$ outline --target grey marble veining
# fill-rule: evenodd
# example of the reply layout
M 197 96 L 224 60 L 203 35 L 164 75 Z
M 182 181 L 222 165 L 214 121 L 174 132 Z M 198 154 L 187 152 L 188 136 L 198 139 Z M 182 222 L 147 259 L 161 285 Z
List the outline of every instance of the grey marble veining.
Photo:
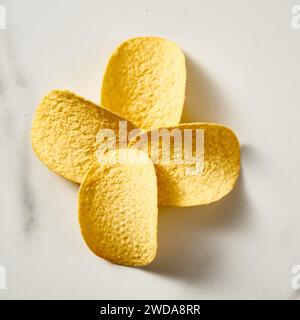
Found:
M 21 214 L 20 221 L 22 221 L 22 228 L 25 236 L 30 236 L 37 224 L 37 220 L 35 208 L 35 198 L 30 178 L 30 166 L 28 158 L 28 144 L 30 137 L 28 130 L 30 127 L 30 118 L 24 119 L 22 111 L 18 106 L 26 102 L 21 99 L 25 92 L 31 90 L 26 73 L 22 68 L 22 62 L 15 45 L 16 37 L 15 38 L 16 27 L 13 20 L 11 20 L 8 27 L 0 33 L 1 41 L 0 54 L 1 58 L 0 63 L 0 88 L 1 110 L 0 124 L 1 132 L 1 139 L 6 141 L 6 147 L 11 150 L 5 154 L 12 154 L 14 158 L 7 158 L 5 163 L 7 168 L 14 162 L 15 169 L 11 178 L 15 186 L 17 205 Z

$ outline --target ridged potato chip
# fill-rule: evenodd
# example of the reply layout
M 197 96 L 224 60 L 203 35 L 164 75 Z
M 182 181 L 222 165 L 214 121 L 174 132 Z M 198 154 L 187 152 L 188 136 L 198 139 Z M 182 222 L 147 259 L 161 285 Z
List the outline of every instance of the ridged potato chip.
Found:
M 84 175 L 95 160 L 95 153 L 99 146 L 96 137 L 99 129 L 107 128 L 115 130 L 116 136 L 118 138 L 119 121 L 124 121 L 124 119 L 111 112 L 88 101 L 68 91 L 54 90 L 44 97 L 37 109 L 35 115 L 32 125 L 31 137 L 34 150 L 38 157 L 52 170 L 70 180 L 77 183 L 81 182 Z M 128 121 L 128 131 L 135 127 Z
M 109 152 L 106 156 L 106 160 L 101 163 L 95 162 L 86 174 L 80 187 L 79 194 L 79 221 L 83 238 L 90 249 L 98 256 L 117 264 L 133 266 L 141 266 L 149 264 L 154 258 L 157 250 L 157 184 L 154 166 L 146 153 L 139 151 L 137 155 L 135 150 L 128 150 L 128 158 L 123 163 L 113 161 L 114 152 Z
M 240 149 L 238 140 L 234 133 L 229 129 L 221 125 L 205 123 L 192 123 L 190 124 L 180 124 L 179 126 L 151 131 L 141 134 L 131 141 L 130 146 L 143 150 L 148 152 L 155 164 L 158 182 L 158 203 L 162 205 L 180 206 L 191 206 L 208 204 L 220 199 L 229 193 L 233 188 L 239 175 L 240 167 Z M 182 149 L 175 147 L 175 139 L 171 139 L 170 148 L 170 161 L 162 163 L 162 159 L 167 153 L 167 149 L 164 151 L 161 139 L 156 148 L 150 136 L 156 132 L 161 133 L 166 130 L 171 133 L 174 128 L 180 136 L 178 140 L 182 142 Z M 184 139 L 186 129 L 192 129 L 192 140 Z M 159 155 L 158 161 L 153 160 L 153 152 L 150 147 L 152 143 L 153 148 Z M 184 159 L 184 151 L 188 152 L 190 147 L 193 157 Z M 196 144 L 196 131 L 200 132 L 199 139 L 200 143 Z M 196 158 L 196 145 L 198 151 L 200 156 Z M 181 163 L 174 162 L 181 158 Z
M 154 37 L 137 37 L 126 41 L 119 46 L 113 53 L 109 61 L 103 78 L 101 104 L 110 110 L 115 111 L 129 120 L 138 127 L 145 130 L 168 126 L 173 126 L 178 124 L 181 118 L 185 96 L 186 74 L 185 58 L 183 52 L 173 43 L 165 39 Z

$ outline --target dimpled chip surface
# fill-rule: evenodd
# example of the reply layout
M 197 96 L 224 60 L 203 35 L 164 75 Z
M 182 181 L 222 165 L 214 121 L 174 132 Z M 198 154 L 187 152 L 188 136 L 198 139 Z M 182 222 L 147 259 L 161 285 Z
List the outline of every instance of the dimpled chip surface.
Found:
M 111 110 L 115 111 L 129 120 L 138 127 L 144 129 L 151 129 L 160 127 L 177 125 L 180 121 L 184 103 L 185 96 L 186 74 L 185 58 L 183 53 L 174 43 L 162 38 L 154 37 L 139 37 L 128 40 L 120 45 L 113 53 L 108 63 L 103 79 L 101 104 Z
M 113 129 L 116 134 L 116 138 L 118 138 L 119 121 L 124 121 L 124 119 L 103 108 L 96 105 L 68 91 L 59 90 L 55 90 L 46 95 L 36 110 L 32 125 L 31 137 L 33 149 L 42 162 L 43 162 L 53 171 L 76 183 L 80 183 L 84 175 L 95 160 L 95 153 L 99 145 L 96 138 L 99 129 L 108 128 Z M 128 130 L 135 128 L 129 121 L 127 124 Z
M 179 206 L 179 207 L 209 204 L 220 199 L 229 193 L 233 188 L 238 178 L 240 169 L 240 148 L 238 140 L 233 131 L 221 125 L 205 123 L 194 123 L 190 124 L 180 124 L 178 127 L 168 128 L 169 133 L 174 129 L 179 129 L 182 134 L 182 141 L 185 129 L 192 129 L 194 133 L 196 129 L 202 129 L 204 141 L 202 149 L 204 157 L 202 163 L 204 165 L 200 171 L 193 174 L 186 169 L 193 168 L 193 165 L 185 163 L 183 158 L 183 163 L 179 164 L 173 161 L 174 155 L 180 151 L 174 150 L 174 143 L 170 143 L 172 157 L 170 163 L 155 163 L 158 182 L 158 203 L 164 205 Z M 150 148 L 151 134 L 152 130 L 140 136 L 147 135 L 148 139 L 148 144 L 140 149 L 146 151 L 148 146 L 148 153 L 151 154 Z M 193 154 L 195 154 L 195 136 L 192 141 Z M 133 148 L 138 140 L 134 139 L 130 144 Z M 161 157 L 162 148 L 160 144 L 158 148 Z M 186 147 L 183 142 L 183 149 Z M 183 150 L 180 154 L 184 154 Z
M 79 192 L 79 221 L 83 238 L 90 249 L 98 256 L 117 264 L 133 266 L 141 266 L 149 264 L 154 258 L 157 250 L 157 184 L 154 166 L 146 153 L 141 153 L 142 156 L 145 161 L 137 164 L 132 162 L 133 157 L 126 163 L 103 163 L 96 162 L 88 171 L 81 185 Z

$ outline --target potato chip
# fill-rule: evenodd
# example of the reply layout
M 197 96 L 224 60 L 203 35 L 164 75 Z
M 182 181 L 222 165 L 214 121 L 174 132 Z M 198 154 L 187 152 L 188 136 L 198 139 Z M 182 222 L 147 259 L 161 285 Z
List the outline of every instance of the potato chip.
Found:
M 84 175 L 95 160 L 95 153 L 99 146 L 99 142 L 97 142 L 96 136 L 100 128 L 107 128 L 115 130 L 117 136 L 120 122 L 124 119 L 103 108 L 96 105 L 68 91 L 54 90 L 44 97 L 36 111 L 32 126 L 31 138 L 34 150 L 38 157 L 52 170 L 70 180 L 77 183 L 81 182 Z M 128 130 L 135 128 L 130 122 L 126 122 Z
M 183 206 L 191 206 L 208 204 L 220 199 L 229 193 L 233 188 L 239 175 L 240 165 L 240 149 L 238 140 L 234 133 L 229 129 L 221 125 L 205 123 L 194 123 L 190 124 L 180 124 L 179 126 L 166 129 L 153 130 L 142 134 L 131 141 L 130 146 L 138 148 L 148 152 L 155 164 L 158 182 L 158 203 L 162 205 Z M 169 146 L 170 152 L 168 150 L 168 145 L 163 146 L 162 141 L 163 131 L 171 133 Z M 151 138 L 154 133 L 159 133 L 159 143 L 156 148 Z M 168 152 L 170 153 L 169 162 L 163 159 Z M 190 157 L 185 158 L 185 154 L 191 153 Z M 159 156 L 153 159 L 156 151 Z M 187 139 L 189 132 L 192 139 Z M 175 143 L 176 138 L 182 145 L 182 149 L 180 143 Z M 196 139 L 196 132 L 199 139 Z M 144 145 L 139 142 L 143 141 Z
M 120 163 L 113 160 L 114 151 L 109 152 L 106 156 L 106 160 L 101 163 L 95 162 L 86 174 L 80 187 L 79 194 L 79 220 L 83 237 L 89 248 L 97 255 L 114 263 L 132 266 L 141 266 L 149 264 L 154 258 L 157 250 L 157 183 L 154 166 L 146 153 L 139 151 L 137 155 L 135 150 L 129 150 L 127 160 Z M 140 159 L 144 161 L 135 161 Z
M 165 39 L 154 37 L 137 37 L 129 40 L 121 44 L 113 53 L 108 63 L 103 79 L 101 104 L 111 110 L 116 112 L 129 120 L 138 127 L 144 129 L 151 129 L 161 127 L 177 125 L 180 121 L 184 104 L 186 79 L 186 70 L 184 54 L 175 44 Z

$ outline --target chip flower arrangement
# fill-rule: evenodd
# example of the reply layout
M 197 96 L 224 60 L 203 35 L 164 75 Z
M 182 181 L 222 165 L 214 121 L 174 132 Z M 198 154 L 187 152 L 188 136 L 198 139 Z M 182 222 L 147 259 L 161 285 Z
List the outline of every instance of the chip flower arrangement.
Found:
M 80 185 L 78 196 L 78 210 L 81 232 L 88 247 L 98 256 L 117 264 L 132 266 L 143 266 L 153 262 L 157 249 L 157 237 L 158 205 L 183 207 L 208 204 L 222 198 L 232 190 L 238 178 L 240 169 L 240 147 L 237 137 L 230 129 L 218 124 L 208 123 L 180 123 L 185 98 L 186 70 L 184 54 L 173 42 L 157 37 L 137 37 L 124 42 L 114 51 L 108 63 L 103 79 L 100 107 L 68 91 L 55 90 L 46 95 L 36 110 L 32 125 L 31 137 L 33 149 L 42 162 L 50 169 L 64 177 Z M 177 134 L 181 148 L 182 136 L 189 131 L 203 132 L 202 153 L 203 167 L 189 174 L 190 162 L 182 161 L 174 161 L 182 158 L 182 149 L 170 144 L 168 152 L 172 155 L 169 161 L 154 161 L 152 150 L 149 146 L 138 142 L 145 141 L 153 137 L 155 133 L 166 132 Z M 191 144 L 183 146 L 183 151 L 195 152 L 197 141 L 192 140 Z M 166 152 L 159 141 L 156 151 L 160 160 Z M 116 155 L 126 151 L 126 161 L 115 161 Z M 108 134 L 106 141 L 99 132 Z M 125 134 L 120 125 L 126 123 Z

